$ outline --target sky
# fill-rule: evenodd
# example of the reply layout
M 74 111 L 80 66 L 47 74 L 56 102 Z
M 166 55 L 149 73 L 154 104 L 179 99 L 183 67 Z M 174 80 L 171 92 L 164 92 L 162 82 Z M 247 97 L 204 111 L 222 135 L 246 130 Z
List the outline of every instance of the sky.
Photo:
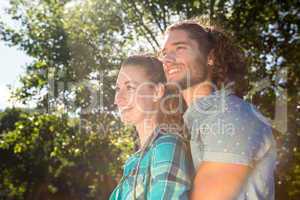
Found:
M 15 87 L 20 86 L 20 82 L 18 80 L 22 73 L 24 73 L 26 64 L 31 62 L 32 59 L 23 52 L 16 47 L 9 47 L 5 42 L 0 40 L 0 70 L 1 68 L 0 75 L 0 110 L 2 110 L 12 105 L 8 100 L 9 100 L 10 92 L 8 86 L 9 85 L 10 85 L 14 88 Z M 4 21 L 9 22 L 9 18 L 5 15 L 4 10 L 8 5 L 8 0 L 0 0 L 0 16 Z

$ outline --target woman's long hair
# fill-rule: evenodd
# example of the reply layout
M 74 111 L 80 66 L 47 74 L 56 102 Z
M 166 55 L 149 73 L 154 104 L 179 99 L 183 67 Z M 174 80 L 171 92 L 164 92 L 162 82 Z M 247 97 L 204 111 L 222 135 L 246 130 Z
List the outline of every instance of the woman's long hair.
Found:
M 150 81 L 156 84 L 160 83 L 165 85 L 165 92 L 160 102 L 160 107 L 158 117 L 159 128 L 165 129 L 167 133 L 172 133 L 177 135 L 187 142 L 187 138 L 188 134 L 184 125 L 183 117 L 183 112 L 185 111 L 186 107 L 185 101 L 183 99 L 178 88 L 172 86 L 167 84 L 166 78 L 163 67 L 162 62 L 156 58 L 152 56 L 148 55 L 136 55 L 128 57 L 122 64 L 122 67 L 131 66 L 135 66 L 144 69 Z M 158 135 L 158 131 L 154 131 L 154 133 L 149 137 L 145 143 L 141 148 L 139 159 L 137 165 L 135 169 L 134 177 L 133 194 L 133 199 L 136 200 L 136 195 L 137 177 L 140 167 L 141 162 L 146 151 L 153 143 Z M 186 147 L 188 151 L 189 149 L 188 144 Z

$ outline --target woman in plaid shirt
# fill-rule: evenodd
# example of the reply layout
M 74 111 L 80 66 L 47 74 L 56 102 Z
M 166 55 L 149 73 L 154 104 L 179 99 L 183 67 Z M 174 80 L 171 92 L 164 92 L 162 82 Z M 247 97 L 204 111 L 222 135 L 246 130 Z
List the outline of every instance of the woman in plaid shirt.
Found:
M 161 62 L 154 57 L 142 55 L 128 57 L 123 63 L 118 76 L 116 90 L 115 103 L 118 107 L 121 115 L 121 120 L 126 124 L 131 124 L 135 126 L 137 130 L 140 142 L 140 149 L 127 160 L 124 166 L 123 176 L 120 182 L 110 196 L 110 200 L 141 199 L 149 199 L 153 200 L 166 199 L 188 199 L 189 192 L 191 189 L 193 174 L 193 169 L 191 157 L 187 140 L 183 137 L 184 127 L 179 107 L 181 103 L 179 93 L 176 93 L 174 87 L 165 87 L 166 80 Z

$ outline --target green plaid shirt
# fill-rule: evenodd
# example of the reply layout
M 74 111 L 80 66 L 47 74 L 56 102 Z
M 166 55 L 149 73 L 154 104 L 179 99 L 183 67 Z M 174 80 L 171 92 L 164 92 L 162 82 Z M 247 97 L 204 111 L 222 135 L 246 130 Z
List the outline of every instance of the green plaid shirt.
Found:
M 165 199 L 178 199 L 183 200 L 187 199 L 192 186 L 193 171 L 192 160 L 185 141 L 180 137 L 174 134 L 163 133 L 162 131 L 158 129 L 159 133 L 154 141 L 146 151 L 141 161 L 139 170 L 137 176 L 136 195 L 136 199 L 158 200 Z M 134 175 L 140 154 L 140 152 L 138 151 L 127 160 L 124 166 L 123 176 L 118 186 L 114 190 L 110 196 L 110 200 L 133 200 Z

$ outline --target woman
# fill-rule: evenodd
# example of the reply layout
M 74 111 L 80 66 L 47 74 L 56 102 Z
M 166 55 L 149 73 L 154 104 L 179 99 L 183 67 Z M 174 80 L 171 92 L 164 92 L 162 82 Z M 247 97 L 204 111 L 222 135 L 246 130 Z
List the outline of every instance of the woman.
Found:
M 118 107 L 121 115 L 121 120 L 126 124 L 131 124 L 135 126 L 137 130 L 140 142 L 140 149 L 127 160 L 124 166 L 123 176 L 120 182 L 111 195 L 109 200 L 134 199 L 188 199 L 188 193 L 191 188 L 191 183 L 193 172 L 191 157 L 189 153 L 187 143 L 183 136 L 180 135 L 179 129 L 173 127 L 183 127 L 181 115 L 177 108 L 179 95 L 171 95 L 169 89 L 164 86 L 166 80 L 161 62 L 154 57 L 138 55 L 130 57 L 123 62 L 117 79 L 116 88 L 115 103 Z

